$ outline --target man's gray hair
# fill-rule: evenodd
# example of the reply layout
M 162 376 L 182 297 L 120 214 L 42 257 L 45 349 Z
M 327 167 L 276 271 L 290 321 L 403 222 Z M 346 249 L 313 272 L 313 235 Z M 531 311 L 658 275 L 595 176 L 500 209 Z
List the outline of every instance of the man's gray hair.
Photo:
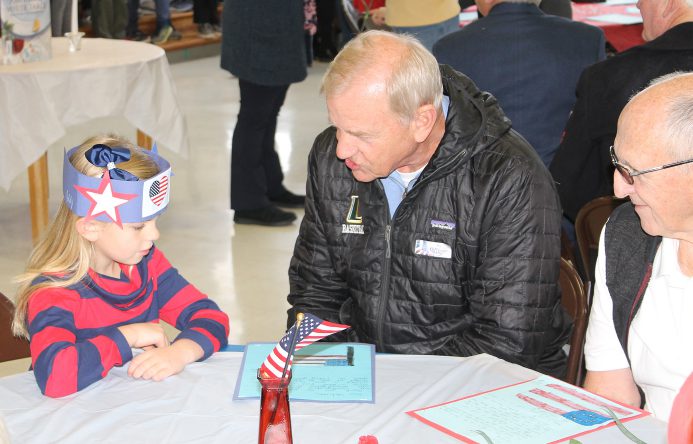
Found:
M 439 66 L 434 56 L 413 36 L 374 30 L 359 34 L 342 49 L 331 63 L 323 78 L 321 90 L 329 98 L 344 91 L 355 81 L 373 72 L 372 67 L 381 66 L 383 54 L 381 44 L 384 39 L 392 39 L 401 44 L 404 49 L 400 58 L 391 64 L 389 76 L 386 80 L 386 91 L 391 109 L 405 124 L 410 122 L 419 107 L 426 104 L 432 104 L 437 110 L 441 108 L 443 89 Z
M 672 156 L 672 161 L 689 159 L 693 154 L 693 72 L 687 72 L 677 71 L 656 78 L 652 80 L 646 89 L 671 81 L 684 78 L 689 76 L 691 88 L 683 88 L 667 99 L 665 107 L 666 119 L 665 127 L 667 140 L 667 147 Z M 686 0 L 690 2 L 693 0 Z
M 693 155 L 693 90 L 686 94 L 678 95 L 672 98 L 669 105 L 667 123 L 667 132 L 670 136 L 671 144 L 669 148 L 671 152 L 680 157 L 678 160 L 690 159 Z

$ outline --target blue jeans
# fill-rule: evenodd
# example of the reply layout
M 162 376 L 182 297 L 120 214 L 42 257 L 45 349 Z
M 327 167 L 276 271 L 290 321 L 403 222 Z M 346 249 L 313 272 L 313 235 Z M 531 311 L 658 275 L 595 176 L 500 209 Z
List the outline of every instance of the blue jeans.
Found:
M 450 33 L 460 29 L 459 22 L 459 16 L 455 15 L 454 17 L 439 23 L 429 25 L 414 27 L 392 27 L 393 32 L 404 34 L 410 34 L 414 36 L 430 51 L 432 51 L 433 45 L 441 38 Z
M 155 34 L 157 34 L 162 27 L 170 26 L 170 0 L 155 0 L 156 26 Z M 139 16 L 138 11 L 140 4 L 140 0 L 128 0 L 128 15 L 127 36 L 134 36 L 138 30 L 138 22 Z

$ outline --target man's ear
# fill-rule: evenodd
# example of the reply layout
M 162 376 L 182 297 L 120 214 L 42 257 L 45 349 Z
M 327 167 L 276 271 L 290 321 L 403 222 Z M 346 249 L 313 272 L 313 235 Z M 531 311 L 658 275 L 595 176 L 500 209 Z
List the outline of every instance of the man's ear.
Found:
M 420 143 L 426 140 L 430 134 L 433 128 L 437 118 L 437 113 L 435 107 L 431 104 L 427 104 L 421 106 L 418 108 L 414 119 L 411 123 L 413 127 L 415 140 Z
M 86 240 L 90 242 L 96 241 L 99 237 L 101 229 L 99 222 L 89 219 L 83 218 L 79 218 L 76 222 L 76 228 L 78 233 Z

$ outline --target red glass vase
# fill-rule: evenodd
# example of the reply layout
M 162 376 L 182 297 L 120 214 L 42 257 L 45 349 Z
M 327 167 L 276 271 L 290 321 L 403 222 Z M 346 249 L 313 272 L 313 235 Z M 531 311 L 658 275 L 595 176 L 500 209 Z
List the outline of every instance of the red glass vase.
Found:
M 292 444 L 291 420 L 289 403 L 288 388 L 290 377 L 284 379 L 274 378 L 263 378 L 258 374 L 258 379 L 261 385 L 261 395 L 260 414 L 258 444 Z

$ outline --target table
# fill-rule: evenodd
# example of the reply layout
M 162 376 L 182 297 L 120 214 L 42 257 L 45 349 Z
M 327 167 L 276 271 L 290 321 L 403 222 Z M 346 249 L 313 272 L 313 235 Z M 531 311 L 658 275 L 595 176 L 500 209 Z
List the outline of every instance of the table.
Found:
M 48 222 L 48 186 L 46 149 L 65 135 L 70 126 L 82 123 L 101 117 L 123 115 L 138 131 L 138 143 L 144 145 L 150 143 L 149 136 L 153 137 L 158 145 L 186 156 L 188 151 L 187 128 L 176 97 L 176 91 L 164 50 L 154 45 L 131 41 L 103 39 L 83 39 L 80 52 L 68 52 L 68 39 L 52 38 L 52 58 L 45 61 L 14 65 L 0 65 L 0 142 L 0 187 L 8 190 L 12 180 L 25 169 L 29 167 L 30 201 L 32 220 L 32 233 L 35 240 Z
M 70 443 L 101 442 L 106 443 L 257 443 L 259 400 L 232 401 L 232 396 L 243 353 L 227 352 L 214 355 L 207 362 L 190 364 L 184 372 L 159 383 L 129 379 L 124 368 L 114 368 L 105 379 L 76 394 L 60 399 L 45 398 L 40 393 L 30 371 L 0 379 L 0 413 L 5 419 L 13 442 L 30 444 L 51 442 Z M 291 402 L 293 441 L 300 444 L 357 443 L 361 435 L 375 435 L 381 444 L 431 443 L 450 444 L 461 442 L 412 418 L 404 412 L 531 378 L 538 374 L 533 371 L 484 354 L 467 358 L 436 356 L 376 355 L 376 404 Z M 666 425 L 648 416 L 627 423 L 628 428 L 650 444 L 665 443 Z M 580 436 L 581 443 L 631 443 L 614 426 L 593 434 Z
M 607 41 L 619 52 L 624 51 L 632 47 L 645 43 L 642 34 L 643 30 L 642 17 L 634 4 L 624 5 L 612 4 L 606 3 L 572 3 L 573 15 L 573 20 L 590 24 L 601 28 L 604 32 Z M 639 17 L 640 23 L 628 25 L 599 21 L 590 20 L 588 18 L 607 14 L 621 14 L 626 16 Z
M 642 36 L 643 28 L 641 16 L 634 3 L 630 4 L 614 4 L 607 2 L 605 3 L 572 3 L 573 20 L 587 23 L 602 29 L 605 35 L 606 40 L 619 52 L 624 51 L 630 48 L 644 43 Z M 590 17 L 598 16 L 608 14 L 620 14 L 632 17 L 640 20 L 640 23 L 626 25 L 618 23 L 593 20 L 589 20 Z M 460 25 L 463 26 L 473 21 L 476 11 L 476 5 L 465 9 L 461 16 Z

